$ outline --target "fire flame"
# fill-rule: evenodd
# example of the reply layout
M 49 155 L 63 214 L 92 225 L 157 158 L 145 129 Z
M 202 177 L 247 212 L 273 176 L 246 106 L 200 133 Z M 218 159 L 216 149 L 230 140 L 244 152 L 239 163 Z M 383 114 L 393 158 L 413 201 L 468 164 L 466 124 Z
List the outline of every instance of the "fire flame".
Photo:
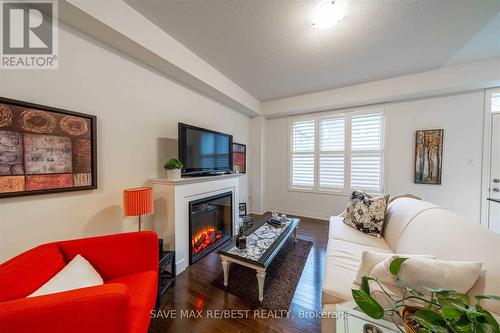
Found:
M 205 249 L 211 245 L 215 242 L 223 237 L 222 232 L 216 231 L 214 227 L 208 227 L 192 236 L 192 248 L 194 253 L 198 253 Z

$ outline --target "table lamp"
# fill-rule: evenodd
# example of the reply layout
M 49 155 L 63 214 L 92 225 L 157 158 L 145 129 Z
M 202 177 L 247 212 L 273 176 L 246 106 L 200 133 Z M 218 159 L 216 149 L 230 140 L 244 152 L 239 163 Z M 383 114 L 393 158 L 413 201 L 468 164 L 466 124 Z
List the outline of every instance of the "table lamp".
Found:
M 123 194 L 124 204 L 124 212 L 125 216 L 139 216 L 139 224 L 138 231 L 141 231 L 141 216 L 147 214 L 152 213 L 153 209 L 153 201 L 152 188 L 148 187 L 141 187 L 137 188 L 132 188 L 124 190 Z

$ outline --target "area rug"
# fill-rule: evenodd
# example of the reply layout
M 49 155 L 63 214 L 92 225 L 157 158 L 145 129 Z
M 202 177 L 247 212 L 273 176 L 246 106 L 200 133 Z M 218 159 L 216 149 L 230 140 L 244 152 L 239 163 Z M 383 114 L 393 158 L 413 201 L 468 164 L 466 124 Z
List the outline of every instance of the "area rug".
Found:
M 299 239 L 298 238 L 296 244 L 291 237 L 286 243 L 267 269 L 266 274 L 264 288 L 264 298 L 262 304 L 258 300 L 258 285 L 255 270 L 234 263 L 230 265 L 228 286 L 224 287 L 222 274 L 210 284 L 241 298 L 248 300 L 266 309 L 273 310 L 288 310 L 306 262 L 308 256 L 313 244 L 312 242 Z

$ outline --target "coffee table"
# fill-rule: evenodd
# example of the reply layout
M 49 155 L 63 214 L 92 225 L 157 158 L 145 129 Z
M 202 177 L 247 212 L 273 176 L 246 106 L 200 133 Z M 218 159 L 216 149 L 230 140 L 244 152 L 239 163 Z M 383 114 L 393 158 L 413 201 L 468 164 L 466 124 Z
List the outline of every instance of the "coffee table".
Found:
M 246 249 L 240 250 L 236 247 L 234 237 L 228 244 L 218 251 L 221 259 L 224 276 L 224 286 L 228 286 L 229 270 L 229 266 L 234 263 L 255 269 L 258 283 L 259 297 L 261 303 L 263 299 L 263 292 L 266 269 L 292 234 L 296 242 L 296 232 L 301 219 L 295 218 L 287 218 L 286 226 L 280 227 L 274 227 L 266 222 L 270 216 L 266 216 L 255 222 L 254 226 L 245 232 L 247 239 Z

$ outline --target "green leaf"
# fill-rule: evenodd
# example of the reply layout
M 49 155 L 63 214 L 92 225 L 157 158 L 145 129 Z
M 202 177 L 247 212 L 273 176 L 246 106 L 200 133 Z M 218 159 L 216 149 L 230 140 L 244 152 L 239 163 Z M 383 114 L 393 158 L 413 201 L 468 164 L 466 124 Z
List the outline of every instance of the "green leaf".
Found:
M 361 290 L 365 291 L 368 294 L 370 294 L 369 280 L 368 279 L 366 276 L 363 276 L 361 279 Z
M 477 301 L 479 301 L 485 299 L 500 301 L 500 296 L 494 295 L 476 295 L 475 297 Z
M 473 332 L 473 325 L 470 321 L 464 311 L 461 315 L 459 319 L 459 320 L 454 323 L 451 324 L 451 326 L 454 330 L 455 332 L 460 333 L 469 333 Z
M 495 327 L 487 323 L 479 323 L 476 325 L 476 329 L 475 332 L 478 333 L 497 333 L 499 332 L 497 328 L 496 330 Z
M 418 310 L 412 315 L 412 319 L 418 323 L 425 328 L 435 333 L 448 333 L 447 325 L 446 324 L 446 320 L 439 314 L 433 311 L 427 310 Z
M 377 319 L 381 319 L 384 315 L 384 311 L 381 305 L 371 296 L 363 290 L 358 290 L 352 289 L 352 294 L 353 298 L 362 311 L 372 318 Z
M 443 288 L 429 288 L 425 287 L 429 292 L 433 292 L 437 294 L 440 293 L 444 293 L 449 292 L 454 290 Z
M 478 314 L 478 321 L 481 322 L 486 323 L 494 327 L 496 331 L 494 332 L 498 332 L 500 329 L 499 323 L 496 320 L 489 312 L 481 308 L 482 309 L 477 310 Z
M 436 293 L 436 297 L 438 301 L 438 302 L 442 307 L 457 308 L 453 305 L 458 305 L 462 307 L 465 307 L 465 305 L 469 305 L 470 303 L 469 297 L 465 294 L 459 293 L 455 291 L 450 291 L 444 292 Z
M 389 270 L 391 274 L 395 276 L 398 275 L 399 272 L 401 268 L 402 263 L 404 263 L 408 258 L 397 258 L 393 259 L 389 267 Z
M 443 308 L 442 311 L 443 315 L 446 320 L 454 322 L 459 320 L 462 315 L 462 313 L 460 310 L 453 308 Z

